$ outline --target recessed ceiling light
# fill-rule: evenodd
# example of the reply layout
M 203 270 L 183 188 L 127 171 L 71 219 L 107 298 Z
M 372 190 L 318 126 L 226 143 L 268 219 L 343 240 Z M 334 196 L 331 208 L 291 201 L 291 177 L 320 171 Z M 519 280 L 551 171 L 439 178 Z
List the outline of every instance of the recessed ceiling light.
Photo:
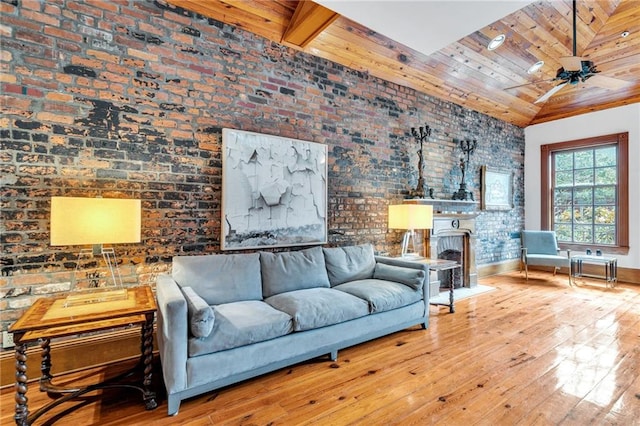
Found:
M 500 34 L 491 40 L 487 47 L 490 51 L 497 49 L 506 40 L 506 36 L 504 34 Z
M 629 31 L 625 31 L 621 33 L 621 37 L 624 38 L 628 37 L 630 34 L 630 32 Z
M 544 61 L 540 60 L 531 66 L 527 71 L 528 74 L 532 74 L 538 71 L 544 65 Z

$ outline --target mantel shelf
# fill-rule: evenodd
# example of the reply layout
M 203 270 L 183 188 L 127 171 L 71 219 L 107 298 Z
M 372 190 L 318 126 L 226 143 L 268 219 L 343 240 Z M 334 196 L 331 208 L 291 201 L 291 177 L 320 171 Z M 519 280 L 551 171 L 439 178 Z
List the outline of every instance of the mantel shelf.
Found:
M 441 199 L 419 198 L 421 199 L 407 199 L 403 200 L 404 203 L 415 204 L 442 204 L 463 205 L 478 205 L 479 203 L 478 201 L 468 200 L 463 200 Z

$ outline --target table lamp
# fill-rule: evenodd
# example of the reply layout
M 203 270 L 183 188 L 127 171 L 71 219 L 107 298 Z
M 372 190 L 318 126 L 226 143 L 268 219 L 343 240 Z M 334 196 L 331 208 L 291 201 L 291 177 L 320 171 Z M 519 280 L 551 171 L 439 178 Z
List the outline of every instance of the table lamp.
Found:
M 400 205 L 389 205 L 388 216 L 388 225 L 389 229 L 404 229 L 406 231 L 403 237 L 401 253 L 401 257 L 406 258 L 417 258 L 422 257 L 416 252 L 415 245 L 415 229 L 429 229 L 432 227 L 433 213 L 433 208 L 431 205 L 409 204 L 402 204 Z M 412 252 L 408 252 L 410 243 Z
M 71 296 L 67 299 L 68 304 L 81 303 L 88 303 L 116 298 L 126 298 L 126 289 L 124 289 L 114 249 L 105 247 L 104 244 L 136 243 L 141 241 L 141 201 L 133 199 L 117 199 L 73 197 L 51 197 L 50 233 L 52 246 L 85 245 L 93 245 L 92 249 L 82 249 L 78 256 L 77 271 L 82 257 L 102 256 L 107 266 L 115 291 L 92 296 L 87 298 L 75 298 Z M 94 288 L 99 286 L 95 283 L 91 283 L 89 287 Z M 75 285 L 75 274 L 72 290 Z

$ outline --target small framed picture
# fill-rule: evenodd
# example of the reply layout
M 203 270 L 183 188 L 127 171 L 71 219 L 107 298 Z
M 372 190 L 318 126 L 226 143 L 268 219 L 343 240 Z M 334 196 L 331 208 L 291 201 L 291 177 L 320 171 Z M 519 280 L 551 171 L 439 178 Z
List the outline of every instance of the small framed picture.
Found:
M 481 179 L 482 187 L 481 208 L 484 210 L 510 210 L 513 206 L 512 172 L 508 171 L 502 171 L 485 165 L 481 167 L 482 173 Z

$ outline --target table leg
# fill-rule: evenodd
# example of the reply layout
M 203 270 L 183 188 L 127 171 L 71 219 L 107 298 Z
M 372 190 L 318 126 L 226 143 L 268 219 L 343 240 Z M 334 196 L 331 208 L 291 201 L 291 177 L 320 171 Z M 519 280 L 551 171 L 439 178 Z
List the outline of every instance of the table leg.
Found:
M 27 384 L 27 357 L 26 353 L 27 347 L 26 343 L 17 343 L 15 347 L 16 370 L 15 399 L 16 404 L 14 418 L 17 426 L 24 426 L 28 425 L 28 399 L 26 395 L 28 387 Z
M 146 409 L 151 410 L 157 408 L 157 403 L 155 399 L 155 392 L 151 391 L 150 387 L 152 383 L 152 377 L 153 345 L 153 325 L 154 313 L 146 314 L 146 320 L 142 327 L 141 338 L 141 363 L 144 375 L 143 380 L 143 387 L 142 391 Z
M 39 341 L 41 348 L 41 366 L 40 391 L 47 391 L 48 386 L 51 384 L 52 377 L 50 373 L 51 367 L 50 344 L 50 339 L 44 338 Z
M 450 302 L 449 307 L 450 313 L 455 313 L 454 302 L 454 287 L 455 269 L 451 269 L 450 271 L 451 277 L 450 281 L 449 302 Z

